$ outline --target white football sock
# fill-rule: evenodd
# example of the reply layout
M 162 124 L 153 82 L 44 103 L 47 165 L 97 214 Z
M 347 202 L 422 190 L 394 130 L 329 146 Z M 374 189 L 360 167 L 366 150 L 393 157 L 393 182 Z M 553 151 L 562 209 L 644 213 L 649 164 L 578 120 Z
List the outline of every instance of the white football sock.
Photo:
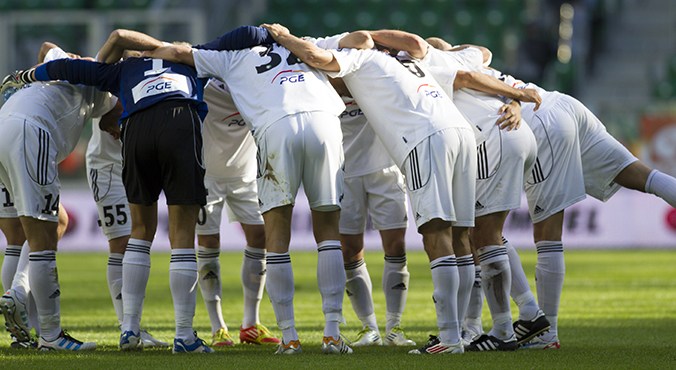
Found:
M 261 300 L 262 300 L 266 277 L 266 250 L 252 247 L 246 245 L 241 270 L 241 278 L 243 286 L 244 302 L 244 308 L 242 324 L 242 328 L 247 328 L 252 326 L 259 322 L 259 309 Z
M 472 288 L 474 284 L 474 271 L 475 273 L 473 254 L 462 256 L 456 258 L 458 267 L 459 280 L 458 297 L 458 319 L 460 323 L 464 322 L 471 297 L 472 292 Z
M 519 255 L 513 246 L 503 237 L 503 243 L 507 249 L 507 254 L 509 258 L 512 279 L 512 283 L 510 291 L 510 295 L 519 308 L 519 319 L 526 320 L 532 320 L 537 314 L 539 307 L 536 302 L 535 296 L 532 292 L 527 278 L 524 271 Z
M 197 264 L 197 260 L 194 249 L 172 249 L 171 258 L 169 268 L 169 281 L 173 302 L 175 314 L 176 332 L 175 338 L 183 340 L 185 344 L 189 345 L 194 343 L 193 327 L 193 320 L 195 312 L 196 302 L 196 288 L 198 279 Z
M 475 332 L 479 333 L 483 333 L 482 320 L 482 312 L 483 308 L 484 294 L 481 279 L 481 265 L 474 265 L 474 279 L 469 302 L 464 322 L 463 324 L 465 328 L 471 329 Z
M 318 243 L 318 252 L 317 275 L 318 287 L 322 297 L 322 310 L 325 316 L 325 321 L 324 336 L 333 338 L 337 340 L 340 336 L 339 324 L 345 321 L 342 315 L 343 300 L 346 283 L 346 279 L 341 248 L 340 241 L 336 240 L 328 240 Z
M 14 276 L 13 281 L 10 281 L 11 287 L 15 292 L 18 299 L 27 304 L 28 317 L 30 326 L 36 330 L 36 334 L 39 336 L 40 331 L 39 318 L 36 303 L 30 288 L 29 277 L 29 261 L 30 247 L 27 241 L 26 241 L 21 248 L 19 259 L 16 265 L 15 264 L 16 270 Z
M 221 328 L 227 328 L 222 315 L 221 301 L 222 291 L 220 268 L 219 258 L 220 250 L 216 248 L 209 248 L 199 245 L 197 249 L 198 259 L 199 285 L 211 324 L 212 335 L 214 334 Z
M 38 314 L 42 338 L 46 340 L 53 340 L 58 337 L 61 332 L 60 319 L 60 286 L 58 280 L 57 265 L 55 256 L 57 251 L 41 251 L 29 253 L 29 266 L 28 270 L 31 289 L 38 309 Z
M 477 250 L 477 255 L 481 265 L 482 284 L 493 322 L 493 326 L 489 334 L 499 339 L 505 340 L 511 337 L 514 333 L 511 318 L 511 311 L 509 295 L 511 284 L 511 271 L 506 249 L 503 245 L 492 245 L 483 247 Z
M 460 324 L 458 320 L 457 303 L 458 284 L 459 282 L 458 270 L 455 255 L 451 255 L 438 258 L 430 262 L 431 272 L 434 290 L 433 297 L 435 304 L 437 319 L 437 324 L 439 331 L 439 339 L 442 343 L 449 344 L 455 344 L 459 342 L 460 338 Z
M 673 177 L 656 170 L 652 170 L 645 185 L 645 192 L 656 195 L 660 197 L 673 207 L 676 208 L 676 179 Z
M 122 324 L 124 314 L 123 310 L 122 291 L 122 275 L 124 254 L 114 253 L 110 253 L 107 266 L 107 281 L 115 312 L 118 318 L 119 325 Z
M 282 333 L 283 344 L 287 344 L 293 340 L 298 340 L 298 335 L 295 328 L 293 300 L 294 294 L 294 277 L 289 253 L 277 253 L 267 252 L 266 256 L 267 276 L 265 286 L 276 316 L 277 324 Z
M 2 281 L 3 291 L 4 292 L 8 291 L 11 288 L 13 279 L 17 269 L 17 265 L 20 257 L 22 246 L 12 245 L 6 245 L 5 255 L 2 264 L 2 268 L 0 277 Z
M 363 259 L 344 265 L 346 276 L 346 291 L 356 315 L 361 322 L 363 327 L 367 326 L 371 329 L 379 332 L 374 311 L 372 295 L 372 283 L 365 263 Z
M 557 329 L 557 319 L 563 285 L 565 274 L 565 266 L 563 248 L 562 242 L 556 241 L 541 241 L 536 243 L 537 253 L 536 278 L 536 285 L 538 304 L 545 314 L 547 319 L 551 325 L 550 331 L 541 336 L 547 340 L 558 336 Z
M 122 296 L 124 316 L 121 328 L 121 332 L 130 331 L 137 333 L 140 331 L 141 309 L 149 276 L 151 263 L 150 254 L 151 242 L 132 238 L 129 240 L 123 260 L 122 287 Z
M 15 272 L 13 276 L 13 280 L 9 280 L 10 288 L 14 290 L 17 296 L 21 301 L 25 302 L 27 297 L 30 293 L 29 272 L 29 263 L 30 247 L 27 240 L 21 248 L 18 261 L 15 265 Z
M 385 259 L 382 282 L 382 288 L 385 296 L 386 304 L 386 333 L 389 333 L 395 326 L 400 326 L 401 320 L 406 304 L 410 275 L 407 269 L 407 259 L 406 255 L 400 256 L 389 256 L 385 255 Z

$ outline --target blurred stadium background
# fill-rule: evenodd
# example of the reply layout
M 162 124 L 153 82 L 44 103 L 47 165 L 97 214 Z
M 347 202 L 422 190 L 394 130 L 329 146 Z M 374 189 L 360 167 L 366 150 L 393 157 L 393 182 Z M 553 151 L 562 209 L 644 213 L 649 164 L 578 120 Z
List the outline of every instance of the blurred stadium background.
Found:
M 611 133 L 648 164 L 676 176 L 676 1 L 670 0 L 190 0 L 0 0 L 0 76 L 35 65 L 40 44 L 44 41 L 54 42 L 66 50 L 82 55 L 93 56 L 113 29 L 126 28 L 141 31 L 166 41 L 206 42 L 240 25 L 278 22 L 287 26 L 294 35 L 324 36 L 359 29 L 395 28 L 416 33 L 424 37 L 439 36 L 453 44 L 471 43 L 489 47 L 494 53 L 492 66 L 526 81 L 532 81 L 549 90 L 556 90 L 576 96 L 603 121 Z M 84 155 L 91 128 L 84 131 L 79 148 L 59 166 L 64 188 L 86 188 Z M 676 214 L 672 228 L 676 231 Z

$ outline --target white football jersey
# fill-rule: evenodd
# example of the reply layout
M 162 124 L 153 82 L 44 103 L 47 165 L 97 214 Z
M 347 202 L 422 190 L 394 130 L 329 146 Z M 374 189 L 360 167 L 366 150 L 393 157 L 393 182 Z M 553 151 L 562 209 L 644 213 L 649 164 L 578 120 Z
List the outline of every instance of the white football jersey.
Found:
M 476 53 L 463 52 L 446 52 L 430 47 L 428 53 L 421 61 L 427 67 L 443 89 L 453 97 L 453 102 L 465 117 L 482 132 L 489 130 L 494 126 L 499 117 L 498 111 L 508 100 L 495 95 L 468 88 L 462 88 L 454 91 L 454 81 L 458 70 L 469 71 L 478 71 L 481 67 L 480 60 L 476 60 Z M 480 53 L 477 48 L 467 48 L 473 49 Z M 461 56 L 467 56 L 467 60 Z
M 346 108 L 325 75 L 303 63 L 286 49 L 276 44 L 268 47 L 258 46 L 243 50 L 229 51 L 193 50 L 195 64 L 199 77 L 215 77 L 227 83 L 235 103 L 255 138 L 259 138 L 269 125 L 286 116 L 302 112 L 322 111 L 337 116 Z
M 368 122 L 366 117 L 353 99 L 346 97 L 342 97 L 347 109 L 339 116 L 343 135 L 343 144 L 345 159 L 345 178 L 360 176 L 372 173 L 393 166 L 394 162 Z
M 206 117 L 203 127 L 203 137 L 205 152 L 206 175 L 210 177 L 223 178 L 239 178 L 245 181 L 254 181 L 256 176 L 256 146 L 252 135 L 238 110 L 226 85 L 222 82 L 212 78 L 204 90 L 204 100 L 207 104 L 209 112 Z
M 321 48 L 326 49 L 338 49 L 340 40 L 344 37 L 350 33 L 345 32 L 340 34 L 332 36 L 315 38 L 311 37 L 303 37 L 303 40 L 310 42 Z
M 382 52 L 371 50 L 341 49 L 333 52 L 342 69 L 338 72 L 327 72 L 332 77 L 342 77 L 352 95 L 366 115 L 371 125 L 398 166 L 402 166 L 410 151 L 425 138 L 438 131 L 452 127 L 470 127 L 449 97 L 427 71 L 412 61 L 401 61 Z
M 72 152 L 80 138 L 81 132 L 86 123 L 92 118 L 99 117 L 111 110 L 115 103 L 110 93 L 102 92 L 91 86 L 73 85 L 66 82 L 35 82 L 22 88 L 0 108 L 0 118 L 7 116 L 19 117 L 27 120 L 50 133 L 59 155 L 55 158 L 58 164 Z M 61 48 L 53 48 L 45 56 L 44 62 L 69 57 Z

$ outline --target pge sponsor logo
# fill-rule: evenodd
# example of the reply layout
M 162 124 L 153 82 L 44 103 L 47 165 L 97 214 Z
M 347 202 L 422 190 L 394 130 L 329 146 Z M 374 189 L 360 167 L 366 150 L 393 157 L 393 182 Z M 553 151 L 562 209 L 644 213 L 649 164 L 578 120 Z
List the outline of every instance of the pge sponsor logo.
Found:
M 304 74 L 305 72 L 301 70 L 288 70 L 278 73 L 273 79 L 272 84 L 278 79 L 280 85 L 287 83 L 293 83 L 291 84 L 305 82 Z M 299 74 L 289 75 L 279 76 L 287 73 L 297 73 L 300 72 Z
M 339 116 L 339 119 L 342 119 L 348 117 L 355 117 L 363 115 L 363 113 L 361 109 L 357 108 L 357 109 L 350 110 L 346 110 L 342 112 Z
M 157 95 L 170 92 L 181 91 L 188 95 L 190 94 L 190 89 L 188 83 L 187 77 L 182 75 L 170 73 L 165 73 L 160 76 L 148 78 L 137 84 L 132 90 L 132 95 L 135 103 L 146 97 Z
M 422 89 L 425 94 L 425 96 L 433 98 L 443 98 L 443 97 L 442 93 L 438 90 L 437 90 L 436 86 L 431 85 L 427 84 L 423 84 L 418 87 L 418 88 L 417 92 L 421 92 Z
M 234 125 L 239 127 L 247 125 L 246 124 L 244 120 L 241 116 L 240 113 L 235 113 L 231 115 L 224 118 L 221 122 L 226 122 L 227 120 L 227 127 L 230 127 Z

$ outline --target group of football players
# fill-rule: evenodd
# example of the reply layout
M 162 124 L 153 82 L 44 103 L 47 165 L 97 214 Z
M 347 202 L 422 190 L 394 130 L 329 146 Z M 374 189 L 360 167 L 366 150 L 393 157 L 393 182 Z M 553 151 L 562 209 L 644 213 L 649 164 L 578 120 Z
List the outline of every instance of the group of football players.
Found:
M 136 31 L 115 30 L 95 58 L 79 58 L 50 43 L 43 44 L 36 67 L 11 74 L 3 80 L 2 90 L 19 89 L 0 109 L 0 175 L 6 199 L 0 211 L 0 226 L 9 241 L 2 267 L 3 294 L 0 305 L 15 346 L 52 350 L 93 350 L 97 344 L 75 340 L 61 328 L 55 245 L 68 220 L 59 206 L 59 183 L 56 165 L 72 151 L 90 117 L 96 125 L 87 153 L 89 182 L 110 247 L 107 274 L 109 288 L 120 325 L 120 349 L 129 350 L 168 345 L 141 329 L 142 306 L 150 269 L 150 250 L 157 225 L 157 199 L 164 191 L 169 209 L 169 234 L 172 252 L 169 270 L 176 325 L 173 353 L 214 352 L 193 330 L 197 283 L 202 292 L 212 328 L 212 346 L 234 345 L 222 316 L 219 253 L 221 212 L 225 204 L 230 222 L 240 222 L 247 238 L 241 272 L 245 310 L 238 337 L 243 343 L 276 344 L 278 354 L 299 354 L 302 350 L 294 319 L 294 282 L 289 251 L 292 209 L 301 184 L 309 202 L 318 253 L 317 278 L 325 321 L 321 352 L 331 354 L 353 353 L 339 331 L 345 290 L 363 327 L 352 346 L 388 345 L 415 346 L 401 328 L 409 283 L 404 237 L 408 220 L 407 197 L 431 267 L 438 332 L 412 355 L 502 350 L 560 348 L 557 319 L 565 271 L 562 237 L 563 210 L 589 195 L 605 201 L 622 186 L 656 195 L 676 207 L 676 179 L 646 166 L 606 132 L 602 123 L 575 98 L 523 82 L 490 68 L 492 52 L 478 45 L 453 46 L 437 38 L 426 39 L 400 30 L 359 31 L 327 37 L 295 37 L 282 25 L 243 26 L 203 45 L 168 44 Z M 535 299 L 515 249 L 501 235 L 509 211 L 518 208 L 525 188 L 538 255 Z M 386 332 L 381 336 L 375 316 L 371 280 L 364 259 L 363 235 L 368 219 L 381 234 L 385 256 L 382 285 L 386 301 Z M 278 340 L 260 323 L 258 311 L 264 287 L 268 292 L 282 336 Z M 484 334 L 481 318 L 484 296 L 494 325 Z M 519 308 L 518 321 L 512 322 L 510 295 Z

